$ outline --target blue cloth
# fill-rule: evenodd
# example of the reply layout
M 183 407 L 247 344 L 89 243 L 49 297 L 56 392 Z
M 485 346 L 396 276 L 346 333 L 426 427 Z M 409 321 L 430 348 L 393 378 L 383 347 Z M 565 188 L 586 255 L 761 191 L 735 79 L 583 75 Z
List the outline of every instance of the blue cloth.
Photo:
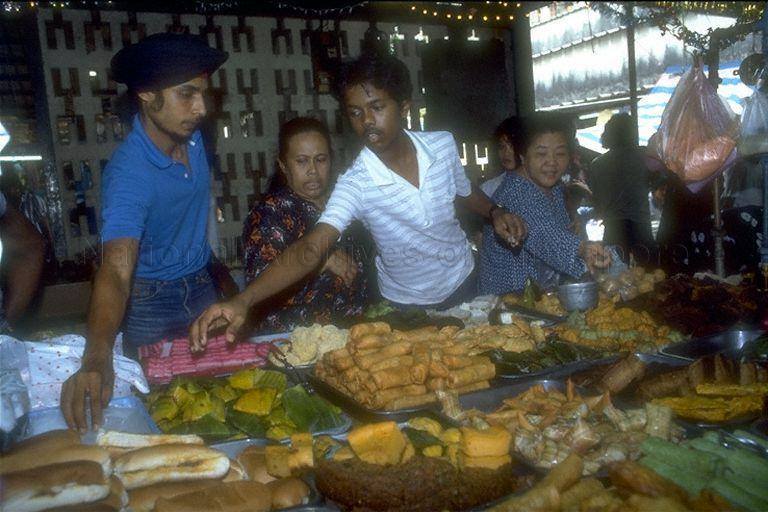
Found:
M 200 132 L 196 130 L 188 144 L 189 168 L 160 151 L 148 137 L 138 115 L 133 120 L 133 130 L 113 155 L 103 174 L 102 187 L 102 242 L 124 237 L 140 240 L 138 261 L 134 276 L 147 279 L 172 280 L 194 273 L 207 265 L 211 252 L 206 234 L 210 193 L 210 173 Z
M 524 290 L 526 280 L 530 278 L 543 285 L 548 279 L 548 274 L 566 274 L 573 277 L 580 277 L 586 270 L 585 262 L 577 255 L 581 239 L 568 228 L 571 222 L 566 209 L 563 186 L 559 184 L 546 193 L 531 181 L 517 173 L 508 173 L 492 198 L 493 202 L 522 217 L 528 229 L 528 235 L 521 247 L 512 248 L 497 236 L 490 225 L 484 226 L 483 241 L 480 256 L 479 294 L 502 294 Z
M 166 338 L 186 337 L 189 326 L 208 306 L 216 301 L 216 294 L 212 279 L 206 268 L 181 279 L 167 281 L 135 278 L 128 306 L 123 323 L 123 339 L 126 350 L 142 345 L 154 343 Z M 131 350 L 125 354 L 135 355 Z

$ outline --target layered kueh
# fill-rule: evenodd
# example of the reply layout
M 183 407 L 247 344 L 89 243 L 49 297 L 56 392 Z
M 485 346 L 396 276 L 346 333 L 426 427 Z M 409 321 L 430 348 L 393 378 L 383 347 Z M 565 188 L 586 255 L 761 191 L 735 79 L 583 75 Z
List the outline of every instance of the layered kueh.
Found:
M 209 75 L 227 60 L 228 53 L 210 47 L 201 37 L 188 34 L 158 33 L 149 36 L 139 42 L 123 48 L 111 59 L 111 67 L 113 78 L 117 82 L 126 84 L 129 88 L 138 91 L 158 90 L 183 83 L 201 75 Z

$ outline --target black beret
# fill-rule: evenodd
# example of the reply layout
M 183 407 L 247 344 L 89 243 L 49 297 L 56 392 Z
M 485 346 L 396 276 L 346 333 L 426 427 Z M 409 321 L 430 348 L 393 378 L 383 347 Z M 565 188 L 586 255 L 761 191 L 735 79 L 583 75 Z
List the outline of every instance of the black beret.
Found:
M 210 74 L 228 59 L 228 53 L 212 48 L 199 36 L 187 34 L 158 33 L 149 36 L 137 43 L 124 47 L 111 59 L 111 67 L 113 78 L 117 82 L 126 84 L 129 88 L 137 91 L 158 90 L 183 83 L 203 74 Z

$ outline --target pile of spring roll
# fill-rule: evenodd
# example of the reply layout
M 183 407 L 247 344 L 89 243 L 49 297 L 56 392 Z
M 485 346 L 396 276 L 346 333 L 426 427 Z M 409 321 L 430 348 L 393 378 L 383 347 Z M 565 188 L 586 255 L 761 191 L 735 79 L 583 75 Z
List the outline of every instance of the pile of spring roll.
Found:
M 439 329 L 433 326 L 407 331 L 393 331 L 388 324 L 381 322 L 354 325 L 350 330 L 348 342 L 345 347 L 326 353 L 316 367 L 316 376 L 340 391 L 348 395 L 367 408 L 377 410 L 398 410 L 418 407 L 437 400 L 436 390 L 455 390 L 458 394 L 489 388 L 489 380 L 495 376 L 495 367 L 488 357 L 470 355 L 472 345 L 456 338 L 458 327 L 448 326 Z

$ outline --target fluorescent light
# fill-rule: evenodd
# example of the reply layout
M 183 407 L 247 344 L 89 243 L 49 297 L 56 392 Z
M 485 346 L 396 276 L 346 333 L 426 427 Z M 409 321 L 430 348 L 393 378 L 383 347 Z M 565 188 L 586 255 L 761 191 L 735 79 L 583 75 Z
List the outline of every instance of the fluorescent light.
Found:
M 93 70 L 90 70 L 89 72 L 89 76 L 91 77 L 95 77 L 97 76 L 97 72 Z
M 6 156 L 0 156 L 0 161 L 12 162 L 17 161 L 42 161 L 42 155 L 24 155 L 12 156 L 8 155 Z

